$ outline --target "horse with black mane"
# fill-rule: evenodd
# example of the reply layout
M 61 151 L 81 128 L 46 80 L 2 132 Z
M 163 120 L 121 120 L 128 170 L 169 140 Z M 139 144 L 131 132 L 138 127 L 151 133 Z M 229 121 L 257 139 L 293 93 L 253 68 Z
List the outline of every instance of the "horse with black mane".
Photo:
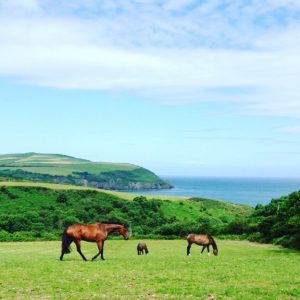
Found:
M 72 242 L 74 242 L 76 246 L 78 252 L 84 261 L 88 261 L 84 255 L 81 250 L 81 240 L 91 242 L 96 242 L 98 247 L 98 252 L 92 259 L 92 260 L 96 259 L 99 255 L 102 260 L 104 260 L 103 253 L 104 247 L 104 243 L 110 234 L 117 231 L 121 235 L 128 241 L 129 236 L 127 230 L 126 232 L 125 225 L 118 223 L 97 223 L 93 224 L 74 224 L 67 227 L 64 231 L 62 237 L 62 246 L 60 260 L 63 260 L 63 255 L 71 252 L 69 247 Z
M 210 255 L 209 248 L 210 244 L 213 248 L 213 253 L 214 255 L 218 255 L 218 249 L 215 241 L 212 236 L 204 234 L 198 234 L 200 235 L 194 234 L 189 234 L 187 237 L 188 246 L 187 247 L 187 255 L 190 255 L 190 249 L 193 243 L 194 243 L 200 246 L 203 246 L 201 251 L 201 255 L 206 247 L 207 249 L 209 257 Z
M 149 253 L 146 243 L 138 243 L 137 248 L 137 254 L 139 255 L 144 254 L 144 251 L 146 255 L 147 254 Z

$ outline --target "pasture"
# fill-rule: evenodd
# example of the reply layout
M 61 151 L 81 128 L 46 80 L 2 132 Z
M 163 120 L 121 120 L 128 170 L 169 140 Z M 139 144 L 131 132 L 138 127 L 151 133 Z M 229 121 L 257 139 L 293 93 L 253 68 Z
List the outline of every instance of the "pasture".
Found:
M 300 299 L 300 269 L 299 264 L 300 252 L 280 248 L 276 246 L 237 241 L 221 241 L 216 239 L 219 249 L 219 256 L 208 257 L 206 252 L 200 256 L 200 247 L 193 245 L 191 249 L 191 257 L 186 256 L 186 248 L 187 244 L 185 240 L 146 240 L 150 254 L 137 256 L 136 250 L 137 240 L 106 240 L 104 251 L 105 262 L 100 260 L 84 262 L 78 254 L 73 244 L 71 254 L 65 256 L 63 262 L 59 261 L 60 249 L 60 242 L 26 242 L 0 243 L 0 299 Z M 89 260 L 97 251 L 96 244 L 82 242 L 82 250 Z

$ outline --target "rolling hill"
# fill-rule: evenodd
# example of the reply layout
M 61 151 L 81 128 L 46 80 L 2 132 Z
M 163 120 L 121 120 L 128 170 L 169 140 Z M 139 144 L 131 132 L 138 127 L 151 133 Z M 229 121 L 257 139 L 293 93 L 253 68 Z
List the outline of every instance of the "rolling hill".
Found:
M 86 186 L 104 189 L 119 190 L 159 189 L 172 188 L 171 184 L 162 180 L 152 172 L 144 168 L 132 164 L 118 163 L 94 162 L 87 160 L 59 154 L 44 154 L 31 152 L 20 154 L 10 154 L 0 155 L 0 177 L 3 180 L 21 180 L 68 184 Z

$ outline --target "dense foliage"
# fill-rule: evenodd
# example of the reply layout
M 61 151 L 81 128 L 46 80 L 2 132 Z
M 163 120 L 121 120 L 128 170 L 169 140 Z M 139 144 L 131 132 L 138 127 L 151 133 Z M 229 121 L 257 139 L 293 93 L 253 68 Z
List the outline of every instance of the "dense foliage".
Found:
M 214 235 L 228 235 L 232 238 L 246 238 L 252 241 L 280 244 L 287 247 L 300 248 L 300 190 L 287 196 L 272 200 L 268 205 L 257 205 L 254 210 L 246 206 L 199 198 L 191 198 L 187 200 L 179 200 L 175 201 L 156 199 L 147 199 L 141 195 L 131 200 L 126 200 L 113 195 L 91 190 L 58 190 L 40 187 L 9 187 L 1 186 L 0 191 L 0 241 L 32 240 L 39 239 L 51 240 L 59 238 L 63 228 L 73 223 L 91 223 L 105 221 L 116 221 L 132 225 L 133 237 L 175 238 L 183 236 L 190 232 L 201 233 L 205 232 Z
M 248 218 L 241 218 L 229 224 L 226 229 L 226 233 L 237 234 L 244 234 L 252 241 L 280 244 L 284 246 L 300 249 L 300 190 L 287 196 L 272 200 L 269 204 L 264 206 L 260 205 L 257 205 L 254 212 Z
M 206 232 L 212 234 L 216 234 L 220 232 L 230 223 L 242 215 L 249 215 L 251 207 L 204 199 L 194 198 L 182 201 L 175 201 L 155 199 L 147 199 L 141 195 L 132 200 L 125 200 L 113 195 L 90 190 L 57 190 L 40 187 L 9 187 L 1 186 L 0 191 L 0 241 L 46 239 L 58 239 L 64 227 L 74 223 L 90 223 L 108 221 L 117 221 L 131 225 L 134 237 L 174 238 L 185 235 L 190 232 Z

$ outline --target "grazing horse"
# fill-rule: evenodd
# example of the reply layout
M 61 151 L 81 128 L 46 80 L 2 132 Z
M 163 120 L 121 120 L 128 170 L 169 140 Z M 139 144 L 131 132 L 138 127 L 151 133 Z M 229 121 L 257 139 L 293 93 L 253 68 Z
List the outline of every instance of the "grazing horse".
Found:
M 96 242 L 98 247 L 98 252 L 92 259 L 92 260 L 96 259 L 99 255 L 102 260 L 104 260 L 103 253 L 104 246 L 104 242 L 110 233 L 117 231 L 124 237 L 124 239 L 128 240 L 129 236 L 125 228 L 125 226 L 117 223 L 97 223 L 93 224 L 75 224 L 71 225 L 65 229 L 62 238 L 62 248 L 61 253 L 60 260 L 63 260 L 63 255 L 71 252 L 69 246 L 73 241 L 76 245 L 77 251 L 84 261 L 88 261 L 81 251 L 81 240 L 91 242 Z
M 147 254 L 149 253 L 149 252 L 146 244 L 144 243 L 138 243 L 137 248 L 137 254 L 139 255 L 144 254 L 144 250 L 146 255 Z
M 215 240 L 209 235 L 205 235 L 201 234 L 199 235 L 193 234 L 189 234 L 187 237 L 188 246 L 187 247 L 187 255 L 190 255 L 190 249 L 192 244 L 194 243 L 200 246 L 203 246 L 201 253 L 202 254 L 205 248 L 207 248 L 208 254 L 210 257 L 209 246 L 212 245 L 214 255 L 218 255 L 218 249 Z

